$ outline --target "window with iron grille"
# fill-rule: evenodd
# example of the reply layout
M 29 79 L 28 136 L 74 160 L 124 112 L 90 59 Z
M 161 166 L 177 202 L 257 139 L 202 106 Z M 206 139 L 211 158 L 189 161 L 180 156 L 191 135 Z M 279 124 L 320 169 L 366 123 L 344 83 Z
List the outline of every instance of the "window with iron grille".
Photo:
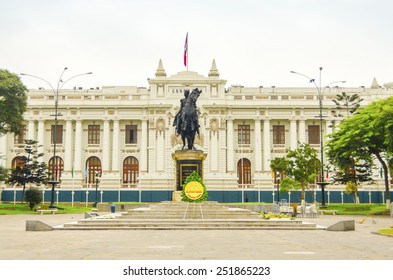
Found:
M 320 144 L 320 126 L 318 125 L 309 125 L 308 128 L 308 143 L 311 144 Z
M 15 134 L 14 139 L 14 144 L 25 144 L 25 141 L 27 137 L 27 132 L 26 125 L 22 125 L 19 133 L 17 134 Z
M 63 125 L 57 125 L 57 129 L 56 136 L 56 144 L 62 144 L 63 142 Z M 52 125 L 51 128 L 51 144 L 54 144 L 55 140 L 54 138 L 56 129 L 55 127 L 56 127 L 55 125 Z
M 137 142 L 137 125 L 126 125 L 125 132 L 126 133 L 125 138 L 125 143 L 128 144 L 136 144 Z
M 100 144 L 100 125 L 88 125 L 88 144 Z
M 250 125 L 238 125 L 238 144 L 245 144 L 249 145 L 250 143 Z
M 273 144 L 285 144 L 285 126 L 283 125 L 273 125 Z

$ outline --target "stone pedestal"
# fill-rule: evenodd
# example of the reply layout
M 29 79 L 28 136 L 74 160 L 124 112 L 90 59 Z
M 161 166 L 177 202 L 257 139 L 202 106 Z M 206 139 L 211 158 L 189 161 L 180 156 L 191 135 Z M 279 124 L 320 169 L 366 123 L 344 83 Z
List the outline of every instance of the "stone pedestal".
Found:
M 172 195 L 172 201 L 175 202 L 181 202 L 182 200 L 182 191 L 174 191 Z
M 196 150 L 179 150 L 172 154 L 172 158 L 174 159 L 175 165 L 175 191 L 182 191 L 182 186 L 187 177 L 194 171 L 198 173 L 203 180 L 203 175 L 204 161 L 207 155 L 202 152 L 204 151 Z

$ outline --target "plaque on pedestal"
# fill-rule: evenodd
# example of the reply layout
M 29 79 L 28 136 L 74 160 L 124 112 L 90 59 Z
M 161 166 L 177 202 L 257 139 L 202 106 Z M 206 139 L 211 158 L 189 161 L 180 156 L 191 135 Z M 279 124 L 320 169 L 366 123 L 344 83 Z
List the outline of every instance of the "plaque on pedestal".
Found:
M 176 184 L 175 187 L 175 191 L 182 191 L 182 186 L 187 177 L 194 171 L 198 173 L 203 180 L 203 164 L 205 159 L 207 155 L 202 152 L 204 151 L 196 150 L 179 150 L 172 154 L 172 158 L 174 159 L 175 163 L 175 180 Z

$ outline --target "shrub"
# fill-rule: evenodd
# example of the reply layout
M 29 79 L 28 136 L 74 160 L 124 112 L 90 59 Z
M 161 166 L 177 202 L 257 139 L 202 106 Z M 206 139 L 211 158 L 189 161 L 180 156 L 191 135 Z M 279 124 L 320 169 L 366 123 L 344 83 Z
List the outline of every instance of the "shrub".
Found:
M 197 172 L 193 171 L 186 179 L 183 185 L 182 186 L 182 201 L 189 202 L 195 202 L 199 203 L 200 202 L 207 201 L 208 197 L 208 193 L 202 179 Z M 185 193 L 185 188 L 189 182 L 191 182 L 194 181 L 198 182 L 202 185 L 203 189 L 203 195 L 199 198 L 195 200 L 193 200 L 187 197 Z
M 42 193 L 40 189 L 36 187 L 30 187 L 26 192 L 25 197 L 27 203 L 28 201 L 31 211 L 37 205 L 39 205 L 42 201 Z

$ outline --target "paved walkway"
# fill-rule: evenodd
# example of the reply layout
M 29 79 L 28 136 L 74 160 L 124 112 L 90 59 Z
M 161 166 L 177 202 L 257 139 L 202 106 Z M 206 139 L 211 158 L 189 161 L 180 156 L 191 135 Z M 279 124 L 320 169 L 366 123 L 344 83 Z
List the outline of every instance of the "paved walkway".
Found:
M 393 219 L 386 217 L 370 217 L 360 224 L 365 216 L 342 216 L 324 215 L 317 218 L 304 218 L 303 220 L 326 226 L 330 225 L 340 220 L 355 220 L 357 230 L 349 232 L 334 232 L 321 230 L 309 231 L 293 230 L 289 231 L 277 230 L 250 230 L 236 231 L 224 230 L 190 231 L 186 230 L 172 231 L 165 230 L 147 231 L 124 230 L 118 231 L 103 230 L 99 231 L 69 231 L 25 232 L 26 220 L 39 220 L 53 226 L 84 218 L 84 214 L 65 215 L 61 214 L 46 215 L 0 215 L 0 260 L 80 260 L 84 259 L 97 260 L 141 260 L 202 259 L 219 260 L 225 259 L 242 260 L 252 259 L 257 260 L 285 260 L 290 259 L 305 260 L 339 260 L 343 259 L 356 260 L 393 260 L 393 238 L 372 234 L 375 230 L 393 226 Z

